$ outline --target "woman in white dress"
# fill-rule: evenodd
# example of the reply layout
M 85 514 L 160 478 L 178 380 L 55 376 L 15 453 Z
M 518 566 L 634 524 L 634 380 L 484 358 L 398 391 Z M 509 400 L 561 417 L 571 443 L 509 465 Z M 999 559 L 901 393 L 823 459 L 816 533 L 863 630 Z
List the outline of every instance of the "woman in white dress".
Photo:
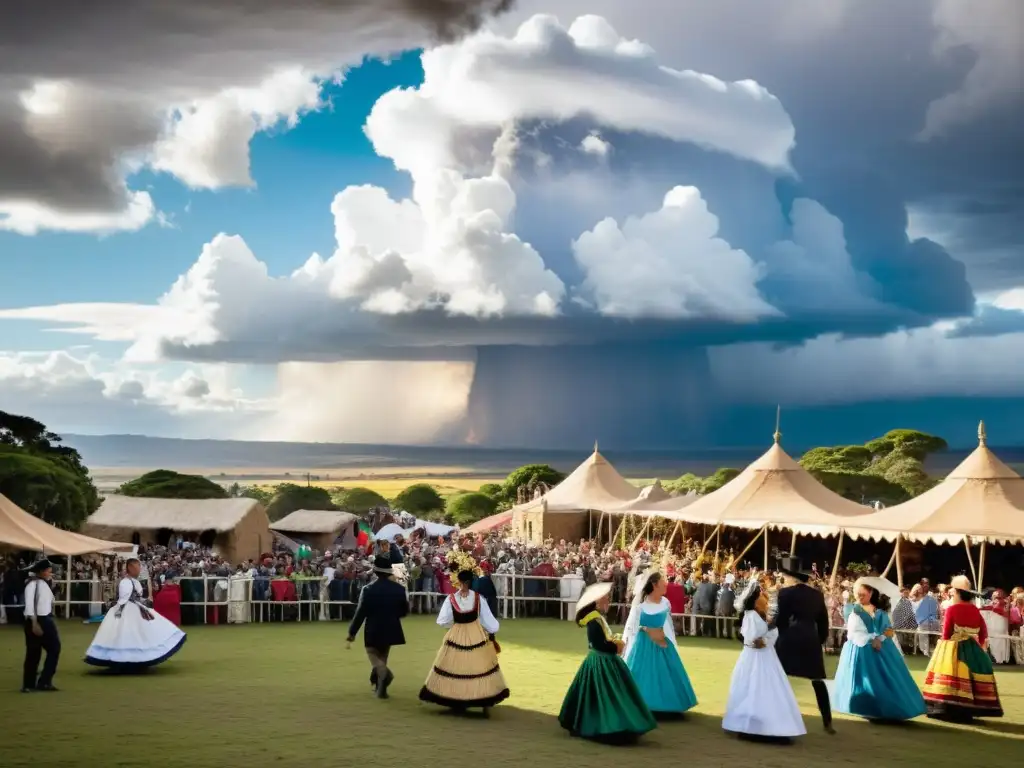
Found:
M 137 578 L 141 568 L 139 560 L 132 558 L 126 564 L 127 575 L 119 582 L 117 602 L 107 613 L 87 651 L 85 660 L 87 664 L 124 671 L 135 671 L 154 666 L 164 662 L 180 650 L 186 639 L 186 634 L 168 620 L 145 606 L 142 599 L 142 587 Z
M 723 730 L 736 734 L 742 738 L 788 743 L 795 737 L 805 735 L 806 729 L 796 700 L 788 679 L 775 651 L 778 629 L 770 629 L 767 622 L 768 596 L 761 587 L 755 572 L 738 600 L 739 610 L 742 616 L 741 635 L 743 648 L 733 672 L 723 725 Z

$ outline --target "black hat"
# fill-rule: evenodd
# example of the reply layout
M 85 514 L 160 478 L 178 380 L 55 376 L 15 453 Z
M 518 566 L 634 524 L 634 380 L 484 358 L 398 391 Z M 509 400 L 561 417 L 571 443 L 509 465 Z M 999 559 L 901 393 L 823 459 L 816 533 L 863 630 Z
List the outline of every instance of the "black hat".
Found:
M 790 576 L 803 582 L 807 582 L 811 579 L 812 575 L 804 570 L 802 562 L 800 558 L 792 556 L 781 557 L 779 570 L 786 575 Z
M 393 574 L 392 564 L 389 557 L 376 556 L 373 563 L 373 570 L 378 573 L 389 575 Z
M 27 570 L 37 575 L 53 567 L 53 564 L 48 559 L 44 558 L 29 566 Z
M 473 571 L 465 569 L 458 571 L 457 576 L 458 581 L 462 584 L 469 585 L 473 584 L 474 577 L 475 575 Z

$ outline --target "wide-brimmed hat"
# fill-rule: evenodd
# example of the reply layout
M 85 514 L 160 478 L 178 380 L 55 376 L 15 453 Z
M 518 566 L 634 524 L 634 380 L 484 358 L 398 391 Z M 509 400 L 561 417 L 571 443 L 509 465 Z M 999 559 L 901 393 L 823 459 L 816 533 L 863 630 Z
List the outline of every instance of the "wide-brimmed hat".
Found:
M 40 574 L 49 569 L 53 568 L 53 564 L 46 558 L 42 558 L 28 567 L 26 570 L 36 575 Z
M 377 573 L 389 575 L 393 574 L 393 569 L 392 564 L 389 558 L 380 556 L 374 557 L 373 566 L 373 570 Z
M 577 613 L 584 608 L 596 602 L 611 593 L 613 586 L 611 582 L 600 582 L 589 586 L 584 589 L 576 605 L 576 611 Z
M 959 575 L 952 578 L 950 582 L 949 587 L 955 590 L 968 593 L 976 596 L 981 594 L 973 589 L 970 579 L 965 575 Z
M 854 591 L 862 585 L 875 590 L 889 598 L 893 603 L 898 602 L 902 597 L 900 589 L 898 585 L 881 577 L 875 576 L 866 576 L 858 579 L 854 584 Z
M 779 570 L 784 574 L 804 582 L 808 581 L 812 578 L 812 574 L 804 570 L 802 562 L 800 558 L 792 556 L 780 557 L 780 563 Z

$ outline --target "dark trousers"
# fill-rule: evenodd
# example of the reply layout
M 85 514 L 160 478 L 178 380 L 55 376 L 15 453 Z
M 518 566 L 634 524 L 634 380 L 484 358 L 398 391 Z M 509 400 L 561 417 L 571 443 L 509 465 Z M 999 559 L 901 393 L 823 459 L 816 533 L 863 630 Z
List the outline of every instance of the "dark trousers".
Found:
M 366 647 L 365 650 L 372 667 L 370 678 L 371 685 L 376 687 L 379 681 L 387 676 L 389 670 L 387 665 L 390 652 L 390 646 L 380 648 Z
M 43 633 L 37 637 L 32 630 L 33 624 L 27 619 L 24 624 L 26 648 L 23 672 L 23 687 L 28 688 L 44 687 L 51 685 L 57 669 L 61 648 L 61 643 L 55 620 L 51 615 L 36 619 Z M 41 673 L 37 674 L 43 650 L 46 654 Z
M 812 685 L 823 724 L 825 728 L 830 728 L 832 721 L 832 715 L 829 696 L 827 688 L 823 680 L 813 680 Z

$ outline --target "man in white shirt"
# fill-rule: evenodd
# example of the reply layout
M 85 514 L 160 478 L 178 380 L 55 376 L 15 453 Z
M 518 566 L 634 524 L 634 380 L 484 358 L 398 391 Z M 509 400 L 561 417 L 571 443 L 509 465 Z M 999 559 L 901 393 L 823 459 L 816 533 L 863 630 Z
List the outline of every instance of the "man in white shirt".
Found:
M 30 567 L 31 575 L 26 585 L 24 595 L 24 617 L 26 648 L 24 664 L 22 693 L 37 691 L 57 691 L 52 682 L 56 671 L 61 648 L 60 640 L 53 612 L 54 597 L 49 582 L 52 572 L 52 564 L 44 558 Z M 44 649 L 46 654 L 41 673 L 37 674 Z

